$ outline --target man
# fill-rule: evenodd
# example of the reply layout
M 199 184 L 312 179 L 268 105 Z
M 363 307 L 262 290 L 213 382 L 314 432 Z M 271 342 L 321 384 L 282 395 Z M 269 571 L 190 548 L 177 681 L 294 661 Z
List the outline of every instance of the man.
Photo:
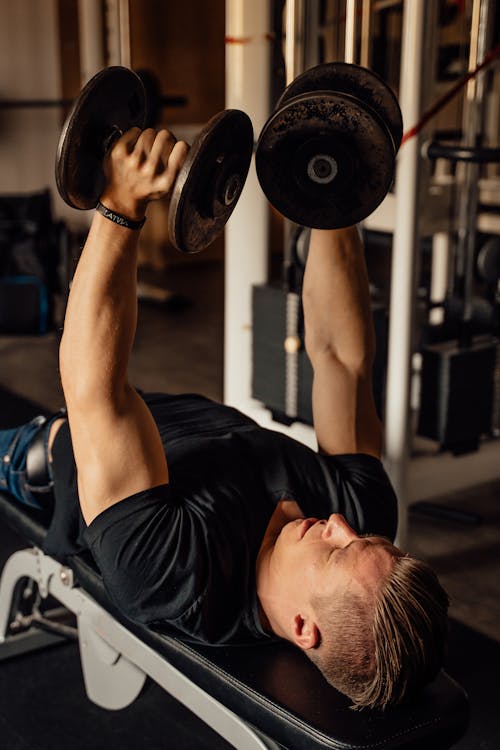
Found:
M 169 195 L 188 148 L 166 131 L 132 129 L 118 141 L 106 163 L 107 182 L 73 280 L 60 350 L 60 368 L 68 419 L 57 415 L 42 426 L 41 419 L 0 435 L 3 458 L 1 481 L 19 500 L 47 509 L 43 491 L 54 485 L 55 504 L 45 550 L 59 557 L 86 546 L 91 549 L 112 600 L 130 617 L 154 625 L 169 626 L 189 637 L 212 643 L 278 636 L 298 645 L 320 668 L 328 681 L 351 698 L 355 706 L 385 707 L 402 701 L 435 675 L 441 665 L 446 622 L 447 598 L 429 567 L 404 555 L 390 543 L 396 531 L 396 498 L 380 462 L 382 435 L 373 400 L 371 382 L 374 340 L 365 263 L 357 228 L 312 233 L 303 291 L 307 350 L 314 369 L 313 407 L 318 453 L 281 434 L 263 428 L 235 410 L 194 395 L 142 397 L 128 382 L 127 367 L 136 327 L 136 273 L 138 234 L 149 201 Z M 41 439 L 46 447 L 49 482 L 34 488 L 29 465 Z

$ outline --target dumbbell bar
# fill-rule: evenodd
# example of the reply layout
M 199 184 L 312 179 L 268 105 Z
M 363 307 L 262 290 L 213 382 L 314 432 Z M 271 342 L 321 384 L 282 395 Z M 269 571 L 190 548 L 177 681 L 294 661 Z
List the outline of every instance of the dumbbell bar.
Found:
M 264 125 L 257 144 L 256 166 L 259 182 L 270 203 L 287 218 L 300 225 L 323 229 L 339 228 L 362 221 L 382 202 L 393 181 L 395 157 L 402 138 L 402 116 L 396 98 L 384 81 L 368 69 L 345 63 L 327 63 L 312 68 L 295 79 L 285 90 L 279 100 L 275 111 Z
M 248 115 L 238 110 L 226 110 L 213 117 L 202 130 L 191 147 L 175 183 L 169 207 L 169 240 L 180 250 L 187 253 L 199 252 L 209 245 L 222 230 L 239 198 L 248 172 L 253 148 L 253 129 Z M 56 158 L 56 182 L 60 195 L 69 206 L 84 210 L 94 208 L 105 187 L 103 160 L 117 138 L 132 127 L 144 128 L 146 113 L 146 100 L 144 87 L 139 77 L 129 69 L 119 66 L 112 66 L 99 72 L 83 88 L 68 117 L 61 133 Z

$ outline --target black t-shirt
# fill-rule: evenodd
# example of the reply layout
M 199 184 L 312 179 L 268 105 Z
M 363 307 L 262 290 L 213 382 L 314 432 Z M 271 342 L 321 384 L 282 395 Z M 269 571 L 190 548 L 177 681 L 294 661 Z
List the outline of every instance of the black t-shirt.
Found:
M 277 501 L 286 498 L 296 500 L 306 516 L 324 517 L 339 511 L 359 533 L 374 533 L 394 538 L 397 520 L 396 497 L 379 460 L 364 454 L 325 456 L 280 433 L 263 428 L 236 410 L 195 395 L 170 396 L 155 394 L 144 397 L 158 426 L 168 462 L 170 483 L 136 494 L 106 509 L 86 529 L 79 510 L 73 453 L 68 425 L 60 429 L 53 447 L 56 503 L 54 516 L 45 545 L 46 551 L 60 557 L 89 546 L 101 572 L 111 599 L 132 618 L 157 626 L 170 626 L 192 638 L 214 643 L 265 636 L 259 621 L 255 588 L 255 562 L 264 533 Z

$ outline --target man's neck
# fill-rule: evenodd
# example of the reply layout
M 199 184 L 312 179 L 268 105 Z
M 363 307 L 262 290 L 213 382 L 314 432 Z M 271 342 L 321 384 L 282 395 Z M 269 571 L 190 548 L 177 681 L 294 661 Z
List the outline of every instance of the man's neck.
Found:
M 276 596 L 274 589 L 270 568 L 274 545 L 283 527 L 288 523 L 299 518 L 305 518 L 296 501 L 285 500 L 278 503 L 268 523 L 256 560 L 256 586 L 260 620 L 263 627 L 267 632 L 273 632 L 277 635 L 285 637 L 273 615 L 273 602 Z

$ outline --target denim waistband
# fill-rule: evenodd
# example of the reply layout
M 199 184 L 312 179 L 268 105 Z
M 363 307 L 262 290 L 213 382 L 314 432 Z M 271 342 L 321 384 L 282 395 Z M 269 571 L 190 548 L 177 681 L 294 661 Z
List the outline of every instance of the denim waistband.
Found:
M 46 433 L 46 437 L 48 441 L 48 433 L 52 422 L 55 417 L 49 418 L 39 415 L 26 424 L 12 429 L 0 430 L 0 488 L 9 492 L 21 502 L 31 507 L 42 509 L 46 507 L 43 494 L 33 493 L 27 484 L 26 475 L 26 458 L 28 449 L 35 436 L 43 429 Z

